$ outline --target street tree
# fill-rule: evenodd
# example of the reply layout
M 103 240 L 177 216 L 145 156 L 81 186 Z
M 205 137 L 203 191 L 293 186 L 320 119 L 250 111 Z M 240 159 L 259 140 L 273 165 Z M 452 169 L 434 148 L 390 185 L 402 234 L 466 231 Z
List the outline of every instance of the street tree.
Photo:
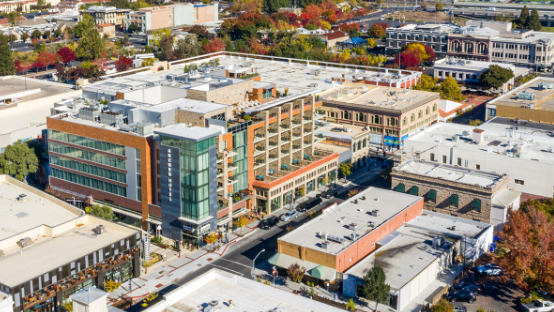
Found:
M 518 21 L 519 27 L 523 29 L 526 29 L 527 27 L 529 16 L 529 9 L 528 9 L 525 4 L 524 6 L 521 10 L 520 15 Z
M 56 54 L 60 59 L 63 64 L 67 66 L 68 64 L 74 60 L 75 60 L 76 56 L 75 52 L 70 48 L 68 47 L 63 47 L 56 52 Z
M 393 63 L 401 68 L 409 68 L 416 67 L 420 64 L 421 60 L 415 55 L 411 53 L 407 52 L 402 52 L 398 54 L 397 55 Z
M 445 299 L 441 299 L 440 301 L 435 304 L 431 307 L 431 312 L 454 312 L 453 308 L 454 308 L 453 304 L 448 301 Z
M 4 174 L 12 176 L 21 181 L 24 181 L 28 174 L 35 173 L 38 169 L 38 159 L 33 149 L 29 147 L 26 143 L 17 142 L 12 145 L 8 145 L 5 150 L 4 153 L 0 154 L 0 174 Z
M 531 12 L 531 14 L 528 20 L 527 27 L 525 28 L 531 29 L 535 31 L 540 31 L 542 28 L 542 24 L 541 26 L 539 14 L 536 8 L 534 8 Z
M 375 24 L 368 30 L 368 34 L 370 37 L 380 39 L 386 36 L 386 30 L 382 26 Z
M 94 29 L 95 22 L 93 18 L 89 15 L 85 13 L 82 17 L 81 21 L 74 26 L 71 30 L 76 37 L 81 37 L 88 33 L 90 31 Z
M 45 30 L 42 34 L 42 38 L 44 39 L 48 39 L 49 38 L 51 33 L 50 30 Z
M 41 31 L 37 29 L 35 30 L 31 33 L 31 37 L 37 39 L 39 39 L 42 35 Z
M 174 37 L 171 35 L 164 35 L 159 42 L 159 49 L 158 58 L 161 60 L 172 60 L 174 55 Z
M 219 38 L 214 39 L 210 40 L 208 44 L 203 45 L 202 50 L 204 54 L 214 53 L 215 52 L 224 51 L 226 47 L 226 46 L 223 40 Z
M 346 181 L 347 176 L 351 174 L 352 173 L 351 168 L 352 170 L 352 164 L 346 163 L 341 163 L 339 169 L 342 175 L 345 179 Z
M 26 33 L 22 33 L 21 36 L 21 40 L 25 41 L 23 42 L 27 41 L 28 38 L 29 40 L 30 36 Z
M 516 285 L 526 291 L 528 296 L 533 289 L 548 289 L 550 290 L 554 288 L 554 256 L 554 223 L 549 222 L 546 214 L 532 206 L 528 206 L 527 208 L 509 212 L 509 216 L 508 220 L 499 236 L 500 236 L 498 247 L 505 255 L 498 259 L 498 264 L 507 273 L 502 277 L 506 281 L 513 279 Z
M 115 65 L 116 68 L 118 72 L 120 72 L 127 71 L 133 63 L 133 60 L 124 56 L 119 56 L 118 60 L 116 60 Z
M 465 98 L 466 97 L 461 94 L 461 89 L 455 79 L 449 76 L 443 81 L 439 84 L 438 92 L 440 93 L 441 99 L 444 99 L 453 101 L 462 102 Z
M 57 39 L 58 38 L 62 35 L 62 31 L 60 29 L 56 29 L 55 31 L 54 29 L 54 35 Z
M 363 279 L 363 293 L 365 298 L 372 301 L 376 303 L 374 311 L 377 311 L 378 304 L 384 302 L 388 301 L 390 294 L 390 285 L 386 283 L 386 276 L 384 271 L 381 266 L 376 265 L 374 268 L 369 270 Z
M 479 77 L 479 83 L 486 86 L 496 88 L 496 89 L 500 88 L 511 79 L 515 76 L 511 69 L 502 67 L 498 65 L 490 65 L 488 69 L 481 73 Z
M 33 65 L 36 69 L 37 73 L 41 68 L 45 68 L 49 66 L 54 64 L 56 60 L 56 56 L 51 53 L 46 51 L 42 52 L 40 52 L 37 56 Z
M 85 61 L 90 61 L 101 57 L 104 50 L 104 42 L 100 36 L 98 32 L 92 29 L 82 36 L 79 42 L 78 46 L 76 50 L 76 54 L 79 59 Z
M 242 230 L 246 225 L 246 221 L 244 217 L 244 216 L 241 215 L 233 222 L 235 227 L 240 229 L 240 233 L 239 236 L 242 236 Z
M 297 290 L 297 283 L 301 282 L 306 272 L 306 268 L 302 267 L 297 263 L 294 264 L 292 264 L 287 270 L 287 274 L 295 284 L 295 293 Z
M 177 42 L 177 46 L 174 52 L 176 59 L 182 59 L 188 57 L 192 57 L 200 55 L 202 52 L 202 45 L 197 36 L 193 34 L 185 37 L 184 39 L 181 39 Z
M 14 59 L 10 47 L 8 43 L 8 38 L 2 34 L 0 34 L 0 76 L 14 75 L 16 69 L 14 63 Z
M 437 2 L 435 6 L 436 11 L 442 11 L 444 8 L 443 4 L 441 2 Z

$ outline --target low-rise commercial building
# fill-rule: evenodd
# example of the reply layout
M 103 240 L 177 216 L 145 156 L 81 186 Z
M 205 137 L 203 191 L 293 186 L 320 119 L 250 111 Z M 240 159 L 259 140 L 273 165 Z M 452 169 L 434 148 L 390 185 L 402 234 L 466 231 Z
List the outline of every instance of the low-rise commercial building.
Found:
M 87 286 L 103 288 L 106 281 L 124 282 L 130 278 L 140 276 L 138 249 L 141 237 L 141 231 L 86 214 L 81 210 L 69 204 L 54 198 L 8 176 L 2 175 L 0 179 L 0 192 L 4 195 L 0 200 L 1 226 L 4 230 L 0 236 L 0 266 L 2 270 L 0 277 L 0 291 L 12 297 L 14 312 L 29 311 L 53 311 L 60 305 L 70 302 L 70 295 Z
M 130 12 L 130 9 L 125 9 L 117 8 L 113 6 L 91 6 L 84 10 L 79 11 L 81 20 L 85 14 L 91 16 L 94 20 L 96 25 L 107 24 L 111 24 L 115 26 L 117 30 L 121 30 L 126 31 L 126 25 L 125 23 L 127 14 Z
M 438 157 L 433 161 L 421 161 L 409 160 L 393 168 L 391 174 L 392 181 L 391 188 L 399 192 L 404 192 L 425 198 L 424 208 L 433 211 L 490 224 L 495 226 L 507 222 L 508 211 L 519 209 L 521 192 L 508 189 L 509 179 L 507 175 L 502 175 L 489 172 L 475 170 L 464 167 L 461 158 L 457 158 L 457 163 L 453 166 L 440 163 Z
M 141 8 L 137 11 L 128 11 L 125 18 L 125 27 L 128 29 L 133 24 L 137 26 L 138 31 L 144 32 L 152 30 L 198 24 L 218 23 L 218 3 L 216 2 L 210 5 L 202 4 L 175 4 L 156 7 Z
M 554 186 L 554 178 L 543 173 L 551 171 L 554 165 L 554 157 L 551 151 L 552 147 L 552 126 L 540 123 L 496 117 L 476 128 L 471 126 L 447 123 L 436 124 L 404 140 L 406 156 L 442 164 L 458 166 L 470 170 L 482 171 L 509 176 L 508 189 L 522 193 L 521 202 L 533 197 L 552 197 Z
M 323 210 L 322 214 L 291 232 L 282 236 L 278 240 L 277 254 L 273 255 L 268 261 L 283 270 L 296 263 L 306 269 L 306 279 L 321 285 L 330 283 L 330 289 L 336 289 L 343 279 L 342 274 L 368 255 L 377 249 L 376 243 L 383 238 L 406 223 L 420 215 L 423 209 L 423 198 L 382 189 L 370 187 L 344 202 L 338 205 L 334 204 Z
M 421 25 L 409 24 L 398 28 L 390 27 L 386 29 L 386 46 L 389 54 L 398 54 L 404 45 L 415 42 L 424 44 L 432 48 L 435 52 L 438 58 L 446 56 L 448 48 L 448 35 L 457 28 L 450 25 L 432 24 Z
M 105 24 L 100 24 L 95 26 L 101 37 L 113 38 L 116 34 L 115 30 L 115 26 L 109 23 Z
M 342 41 L 349 39 L 349 35 L 348 34 L 341 31 L 335 31 L 331 32 L 327 32 L 323 34 L 318 35 L 321 39 L 326 45 L 328 49 L 331 48 L 335 47 L 336 44 Z

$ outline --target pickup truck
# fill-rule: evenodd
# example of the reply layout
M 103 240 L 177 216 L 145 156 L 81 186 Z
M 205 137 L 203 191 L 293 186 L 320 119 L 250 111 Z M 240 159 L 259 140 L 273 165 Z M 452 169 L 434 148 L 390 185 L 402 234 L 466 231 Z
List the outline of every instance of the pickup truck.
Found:
M 554 303 L 546 300 L 539 299 L 531 303 L 525 304 L 522 305 L 524 311 L 533 312 L 545 312 L 554 311 Z

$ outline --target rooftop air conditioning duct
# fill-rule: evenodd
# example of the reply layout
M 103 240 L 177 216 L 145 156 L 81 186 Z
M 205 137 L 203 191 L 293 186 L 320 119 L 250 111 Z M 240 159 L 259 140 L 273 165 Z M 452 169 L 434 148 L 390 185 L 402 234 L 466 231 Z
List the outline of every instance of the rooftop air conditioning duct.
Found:
M 32 241 L 30 237 L 26 237 L 24 238 L 20 240 L 19 239 L 19 244 L 20 244 L 22 248 L 28 247 L 32 245 Z
M 96 234 L 98 234 L 99 235 L 104 233 L 106 229 L 104 225 L 99 225 L 95 228 Z
M 372 217 L 373 216 L 378 216 L 380 215 L 380 211 L 377 209 L 373 210 L 371 212 Z
M 357 223 L 352 223 L 350 224 L 349 225 L 349 230 L 355 231 L 356 229 L 357 231 Z
M 17 201 L 24 202 L 28 201 L 28 199 L 26 194 L 20 194 L 17 199 L 19 200 Z

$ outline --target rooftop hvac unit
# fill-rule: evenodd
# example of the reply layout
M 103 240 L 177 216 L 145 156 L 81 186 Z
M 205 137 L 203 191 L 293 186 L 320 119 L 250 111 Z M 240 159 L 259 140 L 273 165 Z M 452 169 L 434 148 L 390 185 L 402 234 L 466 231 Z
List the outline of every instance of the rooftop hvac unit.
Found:
M 30 237 L 26 237 L 22 239 L 19 241 L 19 245 L 20 244 L 22 248 L 28 247 L 32 245 L 32 241 Z
M 352 223 L 350 224 L 349 225 L 349 230 L 355 231 L 356 229 L 357 231 L 357 223 Z
M 205 306 L 203 311 L 206 312 L 214 312 L 219 310 L 218 306 L 219 302 L 218 300 L 213 300 L 209 302 L 208 302 L 206 306 Z
M 452 141 L 454 142 L 458 142 L 458 136 L 457 135 L 453 135 L 452 137 Z
M 535 94 L 531 93 L 523 92 L 517 94 L 518 98 L 518 99 L 527 100 L 534 100 L 535 98 Z
M 104 225 L 99 225 L 95 228 L 96 234 L 98 234 L 99 235 L 104 233 L 106 229 Z
M 325 240 L 327 239 L 327 234 L 324 232 L 319 232 L 318 235 L 319 237 Z
M 154 132 L 154 127 L 155 127 L 154 123 L 141 123 L 137 124 L 137 132 L 138 134 L 143 136 L 151 134 Z
M 366 196 L 364 195 L 363 197 L 362 195 L 360 199 L 362 200 L 366 200 Z
M 542 82 L 541 81 L 538 85 L 539 90 L 541 90 L 554 89 L 554 83 Z
M 526 104 L 526 108 L 529 109 L 533 109 L 534 108 L 534 104 L 530 103 L 528 104 Z
M 329 235 L 328 233 L 327 238 L 328 240 L 334 242 L 338 243 L 343 244 L 345 243 L 345 239 L 344 238 L 332 235 Z
M 462 132 L 462 136 L 465 137 L 469 136 L 469 132 L 465 130 Z
M 377 209 L 373 210 L 371 212 L 372 217 L 373 216 L 378 216 L 380 215 L 380 211 Z
M 441 236 L 437 236 L 433 238 L 432 247 L 435 249 L 439 248 L 444 247 L 445 243 L 445 238 Z
M 321 248 L 326 249 L 328 249 L 329 246 L 331 242 L 330 242 L 326 240 L 322 242 L 321 243 Z
M 20 194 L 17 199 L 19 200 L 17 201 L 24 202 L 28 201 L 28 199 L 26 194 Z
M 318 83 L 312 83 L 308 86 L 313 87 L 315 87 L 313 88 L 318 87 Z

